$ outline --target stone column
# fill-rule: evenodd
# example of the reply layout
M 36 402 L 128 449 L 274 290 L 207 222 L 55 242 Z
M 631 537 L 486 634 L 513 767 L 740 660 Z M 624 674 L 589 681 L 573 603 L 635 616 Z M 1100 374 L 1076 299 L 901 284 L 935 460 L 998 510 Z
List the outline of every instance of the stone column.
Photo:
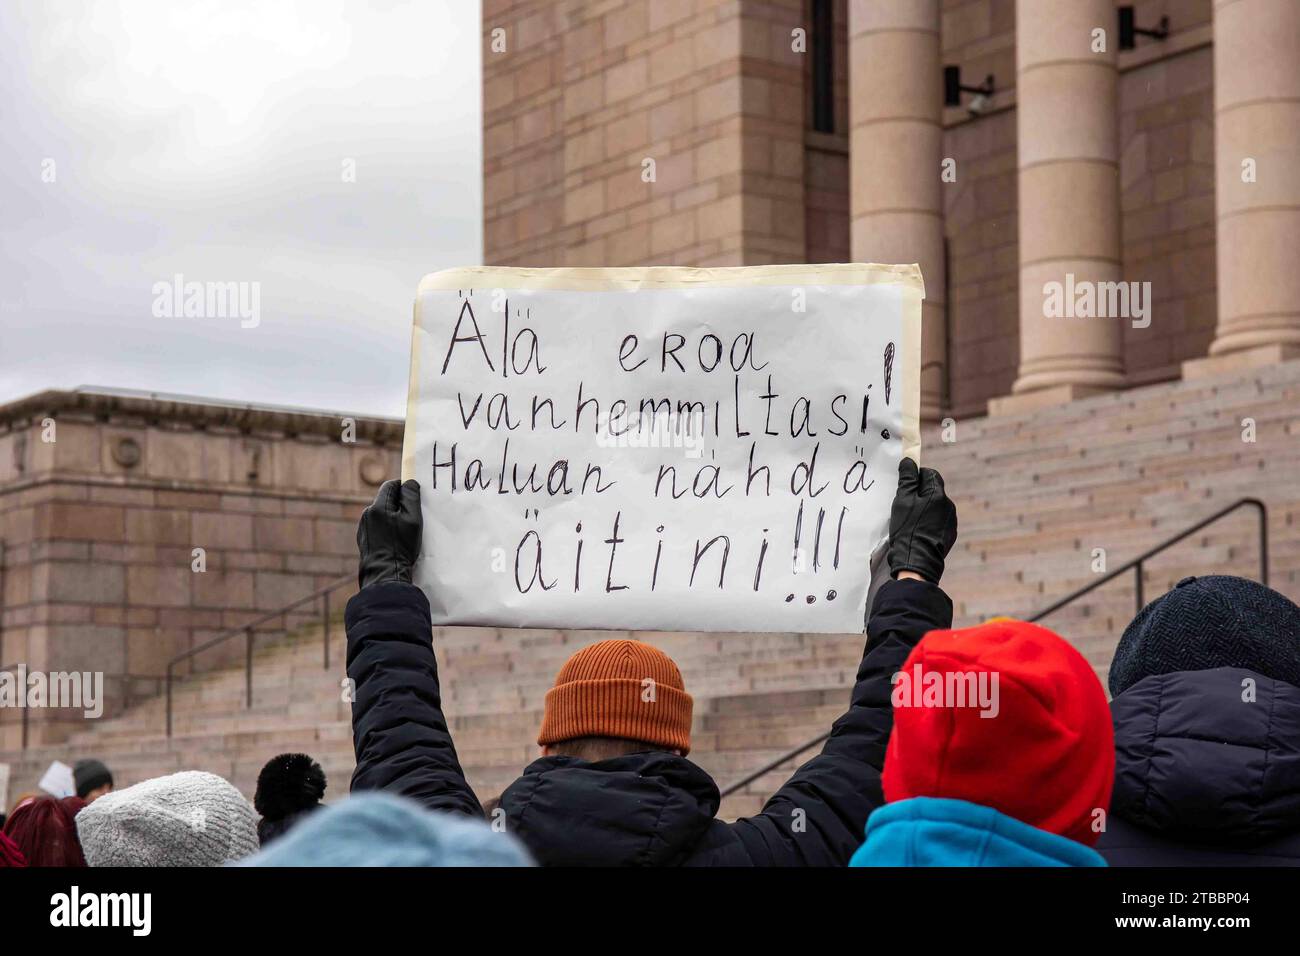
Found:
M 919 262 L 927 292 L 923 305 L 922 364 L 944 363 L 924 370 L 921 377 L 921 416 L 928 421 L 940 418 L 946 368 L 945 285 L 941 181 L 942 141 L 942 77 L 939 0 L 849 0 L 851 255 L 858 262 Z
M 1300 4 L 1292 0 L 1216 0 L 1214 7 L 1214 70 L 1218 320 L 1209 358 L 1185 363 L 1184 372 L 1190 377 L 1300 357 Z
M 1078 317 L 1071 292 L 1094 282 L 1093 292 L 1121 279 L 1117 96 L 1117 27 L 1114 0 L 1072 0 L 1071 4 L 1017 0 L 1016 15 L 1019 258 L 1020 264 L 1020 361 L 1012 396 L 990 401 L 990 413 L 1013 412 L 1058 403 L 1124 386 L 1122 317 Z M 1059 282 L 1064 316 L 1049 311 L 1049 284 Z M 1093 52 L 1100 45 L 1097 30 L 1104 31 L 1104 52 Z

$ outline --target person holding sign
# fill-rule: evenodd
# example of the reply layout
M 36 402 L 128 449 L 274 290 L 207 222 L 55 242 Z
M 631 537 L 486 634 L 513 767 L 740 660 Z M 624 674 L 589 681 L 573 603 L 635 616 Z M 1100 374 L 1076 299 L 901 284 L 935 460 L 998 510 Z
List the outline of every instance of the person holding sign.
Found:
M 629 640 L 602 641 L 583 649 L 566 662 L 548 695 L 539 740 L 543 753 L 502 793 L 496 813 L 542 865 L 845 865 L 859 844 L 868 815 L 882 804 L 881 771 L 892 726 L 891 679 L 926 632 L 951 627 L 952 604 L 938 584 L 957 533 L 957 513 L 937 472 L 903 458 L 891 514 L 887 557 L 892 578 L 875 596 L 867 626 L 867 643 L 846 712 L 835 723 L 821 752 L 798 769 L 756 816 L 729 823 L 718 820 L 719 790 L 707 773 L 689 760 L 692 701 L 675 663 L 651 645 Z M 359 521 L 360 591 L 346 607 L 348 676 L 354 682 L 353 729 L 357 763 L 351 790 L 384 790 L 409 796 L 430 809 L 482 816 L 482 807 L 464 777 L 442 709 L 428 598 L 410 580 L 422 537 L 420 486 L 412 480 L 386 482 Z

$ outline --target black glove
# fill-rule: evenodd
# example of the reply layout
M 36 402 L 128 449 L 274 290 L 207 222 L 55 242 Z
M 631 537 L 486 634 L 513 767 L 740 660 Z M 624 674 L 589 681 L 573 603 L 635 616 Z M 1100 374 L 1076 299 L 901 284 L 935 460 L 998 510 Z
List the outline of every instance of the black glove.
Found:
M 359 587 L 364 588 L 373 584 L 390 581 L 412 582 L 412 566 L 420 553 L 422 530 L 422 519 L 419 483 L 412 479 L 400 484 L 397 480 L 388 480 L 380 488 L 373 504 L 366 508 L 358 525 L 357 538 L 360 557 L 359 566 Z
M 942 476 L 934 469 L 919 467 L 912 459 L 904 457 L 900 462 L 898 486 L 891 513 L 888 558 L 891 575 L 895 576 L 902 571 L 914 571 L 933 584 L 939 581 L 944 569 L 944 559 L 957 539 L 957 518 L 955 506 L 946 495 Z

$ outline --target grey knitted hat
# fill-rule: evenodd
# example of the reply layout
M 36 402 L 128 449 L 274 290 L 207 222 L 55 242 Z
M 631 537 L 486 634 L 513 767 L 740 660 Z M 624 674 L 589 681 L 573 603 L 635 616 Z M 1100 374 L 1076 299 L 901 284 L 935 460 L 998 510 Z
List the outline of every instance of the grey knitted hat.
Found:
M 248 856 L 258 850 L 257 814 L 244 796 L 232 785 L 220 777 L 206 772 L 186 771 L 148 780 L 100 797 L 77 814 L 76 825 L 88 866 L 216 866 Z

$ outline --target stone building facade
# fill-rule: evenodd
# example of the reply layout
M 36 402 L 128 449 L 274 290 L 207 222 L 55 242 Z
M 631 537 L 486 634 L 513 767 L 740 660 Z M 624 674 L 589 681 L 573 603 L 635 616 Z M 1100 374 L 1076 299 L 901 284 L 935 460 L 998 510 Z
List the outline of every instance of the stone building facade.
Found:
M 1133 23 L 1162 37 L 1140 33 L 1122 50 L 1117 0 L 485 0 L 483 7 L 485 262 L 530 266 L 736 265 L 802 261 L 918 261 L 926 280 L 923 401 L 928 417 L 980 415 L 1050 406 L 1086 395 L 1300 356 L 1300 15 L 1293 0 L 1137 0 Z M 1093 283 L 1150 283 L 1150 321 L 1045 316 L 1044 285 L 1067 278 Z M 993 85 L 991 94 L 945 106 L 943 68 L 958 67 L 963 86 Z
M 0 665 L 25 664 L 31 671 L 95 671 L 105 673 L 106 717 L 132 699 L 155 693 L 170 658 L 356 572 L 356 518 L 379 484 L 400 471 L 401 422 L 173 399 L 80 391 L 46 392 L 0 408 Z M 84 724 L 78 714 L 53 709 L 29 713 L 31 744 L 53 741 Z M 243 641 L 230 641 L 192 660 L 198 670 L 243 658 Z M 0 710 L 0 750 L 17 746 L 20 712 Z M 286 621 L 267 621 L 265 631 L 279 631 Z M 351 592 L 345 588 L 335 598 L 337 611 Z M 320 614 L 314 605 L 303 616 Z

